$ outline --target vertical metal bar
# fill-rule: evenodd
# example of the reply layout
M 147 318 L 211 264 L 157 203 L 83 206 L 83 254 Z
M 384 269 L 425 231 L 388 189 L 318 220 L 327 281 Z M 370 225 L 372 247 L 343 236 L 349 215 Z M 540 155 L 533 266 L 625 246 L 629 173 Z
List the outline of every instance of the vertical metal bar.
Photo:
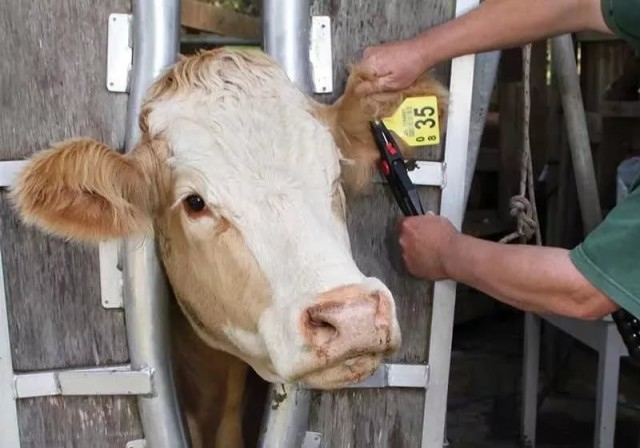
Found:
M 13 383 L 14 374 L 12 361 L 6 293 L 4 278 L 4 272 L 1 253 L 0 254 L 0 409 L 3 409 L 0 413 L 0 447 L 7 448 L 20 448 L 19 426 L 16 403 L 14 394 Z
M 310 69 L 309 55 L 311 22 L 310 11 L 310 0 L 263 0 L 263 41 L 264 49 L 284 70 L 292 81 L 304 92 L 311 93 L 313 88 Z M 302 445 L 307 427 L 310 403 L 310 391 L 291 385 L 272 385 L 269 392 L 271 399 L 267 406 L 263 424 L 262 436 L 259 443 L 259 447 L 298 448 Z
M 620 360 L 620 351 L 615 348 L 617 344 L 613 341 L 618 337 L 617 330 L 614 325 L 607 325 L 604 333 L 604 340 L 599 351 L 597 384 L 596 395 L 596 403 L 594 441 L 593 446 L 599 448 L 613 448 L 614 444 L 616 424 L 616 415 L 618 398 L 619 382 Z
M 484 131 L 491 98 L 497 76 L 497 72 L 501 55 L 501 51 L 493 51 L 491 52 L 481 53 L 476 56 L 472 102 L 472 112 L 470 128 L 465 185 L 464 204 L 466 208 L 477 163 L 477 160 Z
M 456 294 L 456 283 L 450 280 L 435 282 L 429 348 L 429 363 L 431 374 L 430 384 L 426 391 L 425 403 L 423 419 L 422 448 L 441 448 L 445 441 L 445 429 L 452 335 Z M 450 102 L 455 105 L 448 118 L 447 131 L 445 143 L 445 159 L 448 179 L 465 179 L 469 141 L 475 60 L 475 55 L 467 55 L 452 59 L 450 87 Z M 440 214 L 446 217 L 460 230 L 464 213 L 465 182 L 447 182 L 442 194 Z M 455 17 L 459 16 L 478 6 L 479 0 L 456 0 Z
M 150 368 L 153 372 L 154 396 L 139 396 L 138 401 L 145 438 L 148 446 L 155 448 L 177 448 L 190 446 L 189 438 L 180 408 L 173 379 L 170 351 L 168 315 L 169 288 L 157 254 L 155 243 L 152 239 L 141 240 L 129 239 L 124 243 L 123 260 L 124 277 L 123 282 L 127 333 L 132 369 Z M 177 60 L 179 50 L 180 0 L 133 0 L 133 64 L 131 89 L 129 99 L 125 150 L 130 152 L 137 143 L 140 135 L 138 117 L 144 96 L 149 86 L 164 69 Z
M 300 448 L 303 444 L 308 425 L 311 391 L 288 384 L 282 385 L 271 385 L 269 399 L 266 406 L 262 432 L 258 444 L 259 448 Z
M 305 91 L 310 93 L 313 87 L 311 77 L 309 57 L 311 23 L 310 10 L 310 0 L 263 0 L 263 43 L 265 52 L 275 59 L 283 68 L 292 81 Z
M 552 39 L 552 57 L 562 101 L 567 132 L 577 185 L 578 197 L 584 225 L 585 235 L 589 233 L 602 221 L 602 216 L 586 120 L 583 102 L 579 83 L 576 59 L 571 35 L 564 35 Z
M 537 406 L 539 371 L 540 345 L 540 335 L 541 321 L 540 317 L 532 313 L 525 313 L 525 328 L 523 366 L 523 388 L 521 432 L 523 438 L 522 442 L 525 447 L 535 448 L 536 441 Z

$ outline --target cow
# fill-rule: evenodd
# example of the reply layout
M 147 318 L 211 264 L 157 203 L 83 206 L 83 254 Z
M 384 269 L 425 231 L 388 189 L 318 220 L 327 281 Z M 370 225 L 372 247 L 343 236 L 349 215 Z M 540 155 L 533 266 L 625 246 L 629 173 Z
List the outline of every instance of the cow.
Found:
M 371 120 L 391 115 L 407 96 L 437 95 L 441 122 L 447 113 L 448 90 L 429 73 L 400 93 L 363 92 L 358 86 L 377 75 L 356 66 L 351 69 L 343 95 L 332 104 L 322 104 L 301 91 L 274 60 L 260 50 L 221 48 L 184 56 L 160 75 L 149 88 L 138 118 L 141 136 L 135 148 L 125 155 L 90 137 L 70 138 L 31 156 L 9 193 L 20 219 L 50 235 L 86 245 L 129 237 L 153 238 L 179 311 L 171 314 L 177 382 L 194 446 L 243 446 L 240 419 L 246 373 L 249 366 L 266 382 L 297 383 L 306 388 L 333 389 L 356 383 L 370 376 L 384 357 L 400 348 L 401 336 L 392 292 L 378 279 L 363 275 L 352 256 L 346 221 L 348 196 L 361 194 L 371 182 L 379 156 L 369 126 Z

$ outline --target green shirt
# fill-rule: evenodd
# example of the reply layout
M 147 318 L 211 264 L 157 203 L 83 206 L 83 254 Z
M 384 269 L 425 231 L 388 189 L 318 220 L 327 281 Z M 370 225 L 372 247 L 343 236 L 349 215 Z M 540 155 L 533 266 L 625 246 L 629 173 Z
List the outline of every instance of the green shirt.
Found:
M 628 197 L 610 212 L 599 226 L 590 233 L 583 242 L 570 252 L 570 258 L 577 269 L 597 288 L 622 308 L 640 319 L 640 195 L 640 177 L 635 182 Z M 636 50 L 640 50 L 640 0 L 601 0 L 602 11 L 608 27 L 616 34 L 630 43 Z
M 590 233 L 584 241 L 570 252 L 570 258 L 577 269 L 597 288 L 622 308 L 640 319 L 640 265 L 638 256 L 640 252 L 640 187 L 640 179 L 637 179 L 629 195 L 616 207 L 611 211 L 599 226 Z
M 636 51 L 640 51 L 640 0 L 601 0 L 601 9 L 607 26 L 617 35 L 628 42 L 634 47 Z

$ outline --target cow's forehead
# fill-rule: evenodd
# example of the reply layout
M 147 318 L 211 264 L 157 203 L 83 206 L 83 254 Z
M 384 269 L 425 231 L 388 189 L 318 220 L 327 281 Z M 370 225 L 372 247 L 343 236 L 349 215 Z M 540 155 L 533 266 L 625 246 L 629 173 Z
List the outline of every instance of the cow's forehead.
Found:
M 283 187 L 324 188 L 334 182 L 339 174 L 339 153 L 329 129 L 315 117 L 312 102 L 290 82 L 279 67 L 259 53 L 222 52 L 217 56 L 201 56 L 175 68 L 169 77 L 164 93 L 149 102 L 146 124 L 151 135 L 160 135 L 169 145 L 172 155 L 170 162 L 179 183 L 211 183 L 214 178 L 217 185 L 232 186 L 236 189 L 260 190 L 264 187 Z M 189 185 L 176 185 L 177 190 L 189 190 Z

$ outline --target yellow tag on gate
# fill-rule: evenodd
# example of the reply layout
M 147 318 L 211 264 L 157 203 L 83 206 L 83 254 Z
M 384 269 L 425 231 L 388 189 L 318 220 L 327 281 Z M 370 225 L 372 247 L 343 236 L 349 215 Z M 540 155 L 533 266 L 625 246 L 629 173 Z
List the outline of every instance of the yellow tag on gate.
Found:
M 384 118 L 382 121 L 388 129 L 396 133 L 404 142 L 410 146 L 414 146 L 435 145 L 440 143 L 440 131 L 437 96 L 426 96 L 424 97 L 413 97 L 405 99 L 401 105 L 391 117 Z

